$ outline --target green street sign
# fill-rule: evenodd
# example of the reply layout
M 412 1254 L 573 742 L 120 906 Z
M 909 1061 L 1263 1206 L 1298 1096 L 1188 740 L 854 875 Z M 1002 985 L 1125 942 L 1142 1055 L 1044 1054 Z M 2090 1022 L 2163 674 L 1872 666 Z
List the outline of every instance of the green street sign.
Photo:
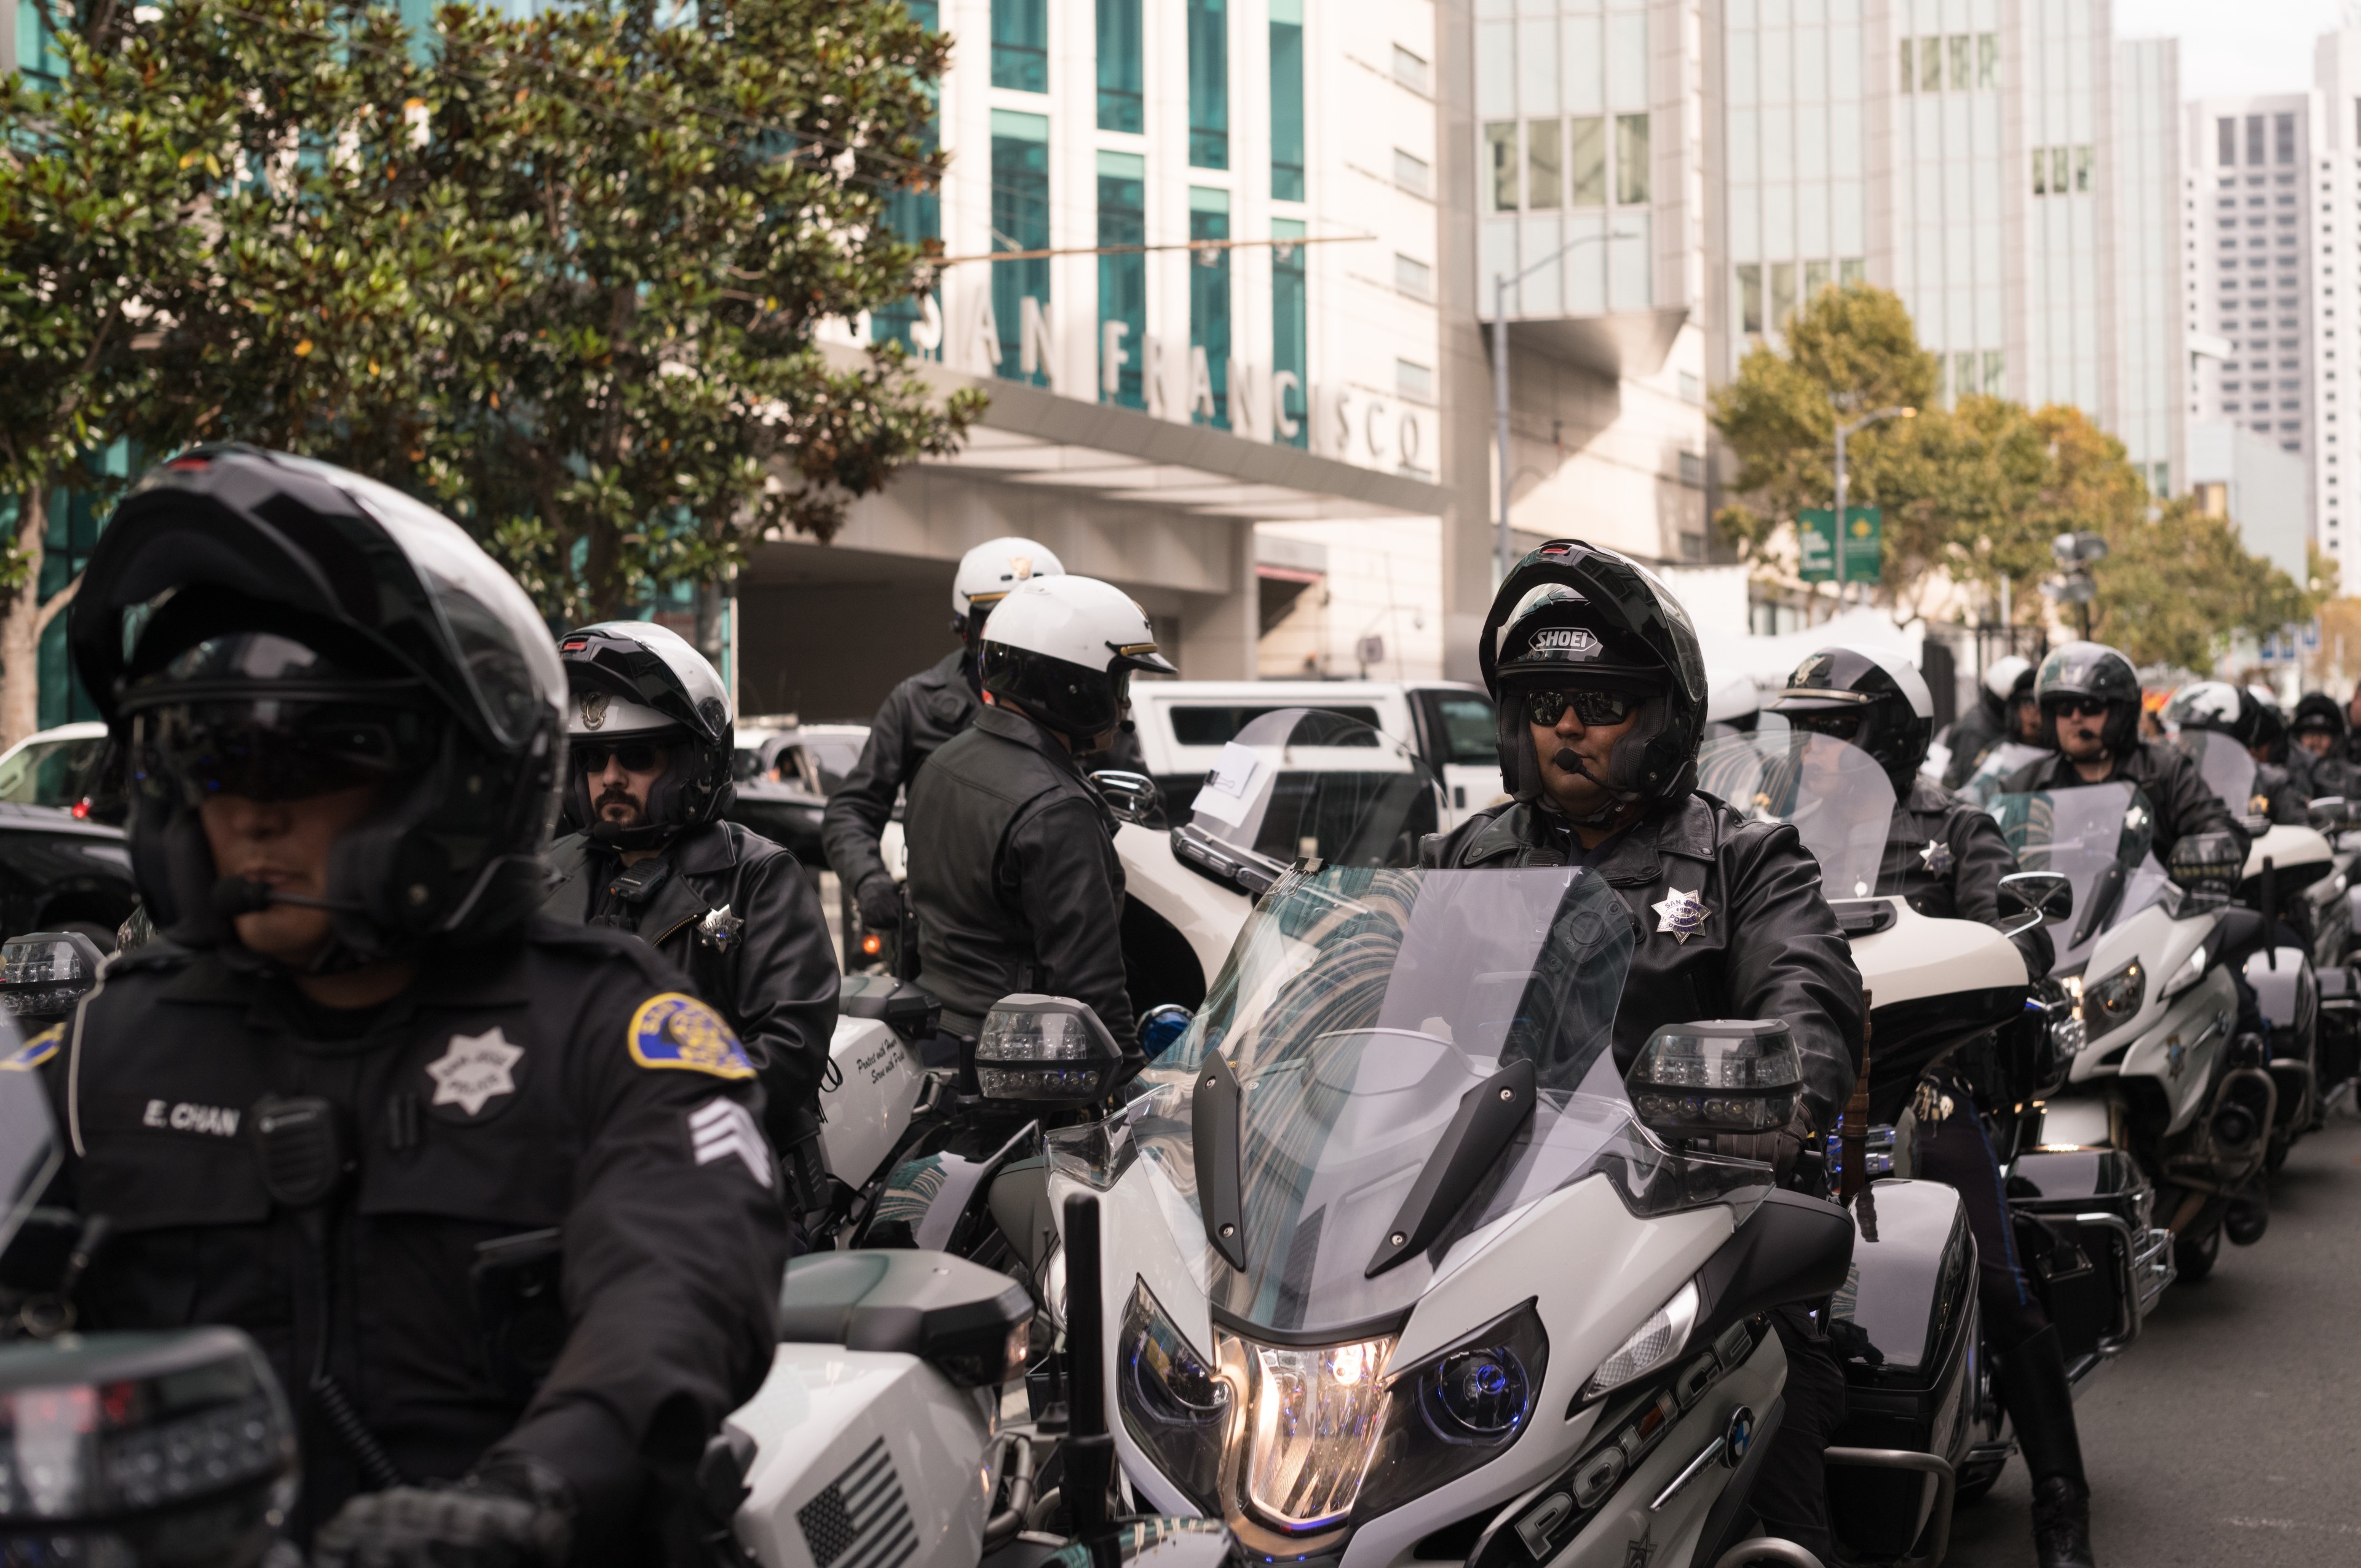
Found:
M 1882 510 L 1870 507 L 1848 507 L 1841 541 L 1842 572 L 1838 571 L 1839 543 L 1833 509 L 1806 509 L 1798 512 L 1799 577 L 1806 582 L 1874 582 L 1882 577 Z

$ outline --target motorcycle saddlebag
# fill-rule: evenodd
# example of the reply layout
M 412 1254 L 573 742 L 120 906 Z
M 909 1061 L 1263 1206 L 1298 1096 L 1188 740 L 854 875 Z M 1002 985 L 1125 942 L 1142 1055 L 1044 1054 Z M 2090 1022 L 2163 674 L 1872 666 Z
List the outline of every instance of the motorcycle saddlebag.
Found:
M 1846 1372 L 1848 1412 L 1831 1446 L 1933 1454 L 1957 1466 L 1973 1440 L 1977 1264 L 1975 1245 L 1957 1192 L 1925 1179 L 1871 1182 L 1853 1202 L 1858 1237 L 1848 1281 L 1830 1304 L 1829 1339 Z M 1920 1471 L 1831 1464 L 1827 1480 L 1835 1528 L 1853 1557 L 1871 1560 L 1907 1555 L 1924 1528 L 1936 1491 Z
M 2128 1153 L 2113 1148 L 2025 1152 L 2011 1165 L 2005 1185 L 2021 1262 L 2043 1296 L 2048 1315 L 2057 1324 L 2069 1369 L 2079 1374 L 2082 1361 L 2122 1348 L 2160 1284 L 2168 1253 L 2163 1234 L 2151 1231 L 2152 1190 Z M 2146 1292 L 2147 1300 L 2131 1299 L 2131 1292 Z
M 2361 1073 L 2361 989 L 2353 968 L 2340 964 L 2322 967 L 2317 971 L 2320 1003 L 2318 1043 L 2320 1086 L 2324 1092 Z

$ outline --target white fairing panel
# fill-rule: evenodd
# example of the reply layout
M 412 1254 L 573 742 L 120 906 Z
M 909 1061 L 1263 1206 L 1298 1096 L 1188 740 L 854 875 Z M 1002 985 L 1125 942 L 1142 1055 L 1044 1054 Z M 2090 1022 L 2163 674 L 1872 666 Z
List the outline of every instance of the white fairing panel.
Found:
M 1896 924 L 1883 931 L 1855 938 L 1850 947 L 1864 986 L 1879 1008 L 1948 993 L 2027 984 L 2026 966 L 2015 944 L 1991 927 L 1973 921 L 1930 918 L 1917 914 L 1902 898 L 1886 899 L 1896 912 Z
M 856 1189 L 864 1184 L 888 1157 L 908 1124 L 924 1072 L 912 1047 L 881 1020 L 839 1015 L 830 1042 L 830 1058 L 835 1069 L 833 1089 L 823 1084 L 819 1102 L 824 1119 L 821 1134 L 822 1156 L 829 1172 Z
M 2073 1060 L 2069 1081 L 2078 1085 L 2116 1074 L 2154 1078 L 2172 1107 L 2170 1129 L 2177 1132 L 2194 1118 L 2203 1102 L 2215 1057 L 2225 1048 L 2236 1017 L 2235 985 L 2226 973 L 2217 970 L 2167 1000 L 2163 992 L 2177 983 L 2216 924 L 2210 915 L 2178 920 L 2159 904 L 2143 909 L 2102 935 L 2092 948 L 2083 976 L 2086 984 L 2105 979 L 2136 959 L 2148 973 L 2141 1011 L 2130 1021 L 2087 1046 Z
M 980 1555 L 989 1483 L 985 1464 L 991 1432 L 977 1398 L 956 1390 L 917 1357 L 898 1354 L 853 1352 L 828 1344 L 781 1344 L 770 1376 L 753 1399 L 726 1419 L 726 1425 L 755 1440 L 759 1449 L 744 1480 L 751 1493 L 735 1516 L 734 1533 L 762 1568 L 972 1568 Z
M 1220 970 L 1253 905 L 1244 893 L 1224 888 L 1181 863 L 1173 854 L 1168 834 L 1134 824 L 1123 824 L 1116 832 L 1115 846 L 1125 876 L 1126 893 L 1174 926 L 1190 944 L 1209 985 Z
M 2254 839 L 2242 875 L 2246 878 L 2259 877 L 2267 859 L 2281 871 L 2299 866 L 2327 863 L 2334 859 L 2334 851 L 2325 837 L 2310 827 L 2274 823 L 2268 831 Z

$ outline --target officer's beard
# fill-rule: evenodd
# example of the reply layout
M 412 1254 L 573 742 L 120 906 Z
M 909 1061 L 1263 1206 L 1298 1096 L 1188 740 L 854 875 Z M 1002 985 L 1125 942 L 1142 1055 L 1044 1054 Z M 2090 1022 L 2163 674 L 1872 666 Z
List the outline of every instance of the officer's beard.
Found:
M 624 787 L 611 784 L 598 798 L 594 805 L 593 817 L 599 824 L 614 828 L 631 828 L 642 825 L 645 819 L 645 812 L 640 802 Z M 609 807 L 621 807 L 620 814 L 609 815 Z

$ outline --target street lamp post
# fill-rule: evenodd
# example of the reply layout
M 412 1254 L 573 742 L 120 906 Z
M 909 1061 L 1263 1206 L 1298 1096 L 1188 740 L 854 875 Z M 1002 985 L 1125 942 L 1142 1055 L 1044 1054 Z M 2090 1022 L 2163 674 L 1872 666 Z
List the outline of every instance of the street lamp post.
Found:
M 1847 445 L 1850 435 L 1866 427 L 1892 419 L 1914 419 L 1917 409 L 1907 406 L 1893 406 L 1877 410 L 1848 422 L 1842 419 L 1842 410 L 1832 396 L 1831 404 L 1836 415 L 1835 432 L 1834 495 L 1835 567 L 1839 605 L 1842 606 L 1847 581 L 1844 551 L 1849 488 Z
M 1504 582 L 1514 563 L 1510 511 L 1511 476 L 1507 323 L 1505 303 L 1506 292 L 1534 272 L 1587 243 L 1641 237 L 1632 230 L 1581 235 L 1513 275 L 1495 273 L 1494 358 L 1494 391 L 1499 489 L 1496 553 L 1497 579 Z

